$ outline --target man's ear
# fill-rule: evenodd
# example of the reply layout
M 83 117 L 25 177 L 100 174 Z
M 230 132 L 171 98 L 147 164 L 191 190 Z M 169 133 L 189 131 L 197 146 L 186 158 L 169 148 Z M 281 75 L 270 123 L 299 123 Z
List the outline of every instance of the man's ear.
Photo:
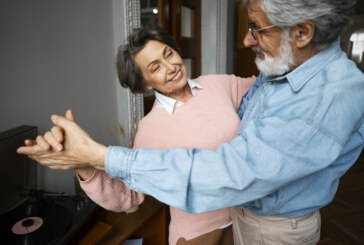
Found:
M 312 21 L 302 21 L 293 28 L 291 34 L 292 41 L 298 49 L 299 48 L 303 48 L 307 46 L 311 41 L 313 38 L 315 31 L 315 26 Z

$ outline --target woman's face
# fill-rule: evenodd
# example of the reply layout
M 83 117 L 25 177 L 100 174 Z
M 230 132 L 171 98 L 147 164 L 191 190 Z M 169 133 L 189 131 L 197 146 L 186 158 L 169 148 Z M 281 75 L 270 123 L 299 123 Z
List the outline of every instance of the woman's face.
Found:
M 187 69 L 182 59 L 177 52 L 167 45 L 158 41 L 150 40 L 145 46 L 134 58 L 135 62 L 139 67 L 146 82 L 147 89 L 151 89 L 153 88 L 165 95 L 172 97 L 187 88 Z

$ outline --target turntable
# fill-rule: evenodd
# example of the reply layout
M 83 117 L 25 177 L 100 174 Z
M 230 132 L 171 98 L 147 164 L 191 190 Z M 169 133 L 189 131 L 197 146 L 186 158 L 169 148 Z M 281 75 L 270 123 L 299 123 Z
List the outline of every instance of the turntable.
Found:
M 41 191 L 31 190 L 29 196 L 30 196 L 26 202 L 0 216 L 0 234 L 6 244 L 50 244 L 55 241 L 56 241 L 65 234 L 65 232 L 69 227 L 72 221 L 72 215 L 65 207 L 57 204 L 55 202 L 44 197 Z
M 50 245 L 67 244 L 87 220 L 96 211 L 96 205 L 89 199 L 85 196 L 71 196 L 64 193 L 52 193 L 36 189 L 36 162 L 24 156 L 16 154 L 16 150 L 19 146 L 24 144 L 24 139 L 31 138 L 35 138 L 37 134 L 37 128 L 30 126 L 22 126 L 0 133 L 0 223 L 0 234 L 2 243 L 12 245 Z

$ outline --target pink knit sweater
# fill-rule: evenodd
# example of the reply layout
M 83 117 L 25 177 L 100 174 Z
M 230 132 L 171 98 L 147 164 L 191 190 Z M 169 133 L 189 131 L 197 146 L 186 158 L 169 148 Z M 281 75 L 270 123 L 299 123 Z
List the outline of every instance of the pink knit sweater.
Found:
M 198 89 L 196 95 L 184 104 L 176 108 L 171 116 L 164 108 L 153 107 L 152 111 L 141 120 L 138 127 L 134 148 L 146 148 L 161 149 L 177 147 L 188 148 L 196 147 L 214 150 L 222 143 L 231 141 L 235 136 L 240 123 L 237 113 L 241 100 L 255 80 L 255 77 L 245 79 L 236 77 L 232 75 L 209 75 L 200 77 L 194 80 L 204 88 Z M 90 198 L 106 209 L 114 211 L 125 211 L 142 203 L 145 195 L 129 190 L 121 180 L 109 177 L 105 172 L 95 171 L 95 175 L 86 181 L 81 181 L 81 186 Z M 189 240 L 219 228 L 231 221 L 229 209 L 225 209 L 199 214 L 191 214 L 170 206 L 171 220 L 169 231 L 169 244 L 174 245 L 181 236 Z

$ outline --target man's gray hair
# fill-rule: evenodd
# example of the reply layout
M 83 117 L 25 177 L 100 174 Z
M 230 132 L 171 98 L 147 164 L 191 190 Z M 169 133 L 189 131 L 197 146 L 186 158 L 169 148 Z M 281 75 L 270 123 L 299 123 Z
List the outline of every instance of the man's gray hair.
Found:
M 351 19 L 353 8 L 357 0 L 243 0 L 243 3 L 247 6 L 253 1 L 261 1 L 261 8 L 265 13 L 270 22 L 280 28 L 288 28 L 293 27 L 302 21 L 309 20 L 313 22 L 315 26 L 315 33 L 312 42 L 319 47 L 324 47 L 333 42 L 339 37 L 342 31 Z

